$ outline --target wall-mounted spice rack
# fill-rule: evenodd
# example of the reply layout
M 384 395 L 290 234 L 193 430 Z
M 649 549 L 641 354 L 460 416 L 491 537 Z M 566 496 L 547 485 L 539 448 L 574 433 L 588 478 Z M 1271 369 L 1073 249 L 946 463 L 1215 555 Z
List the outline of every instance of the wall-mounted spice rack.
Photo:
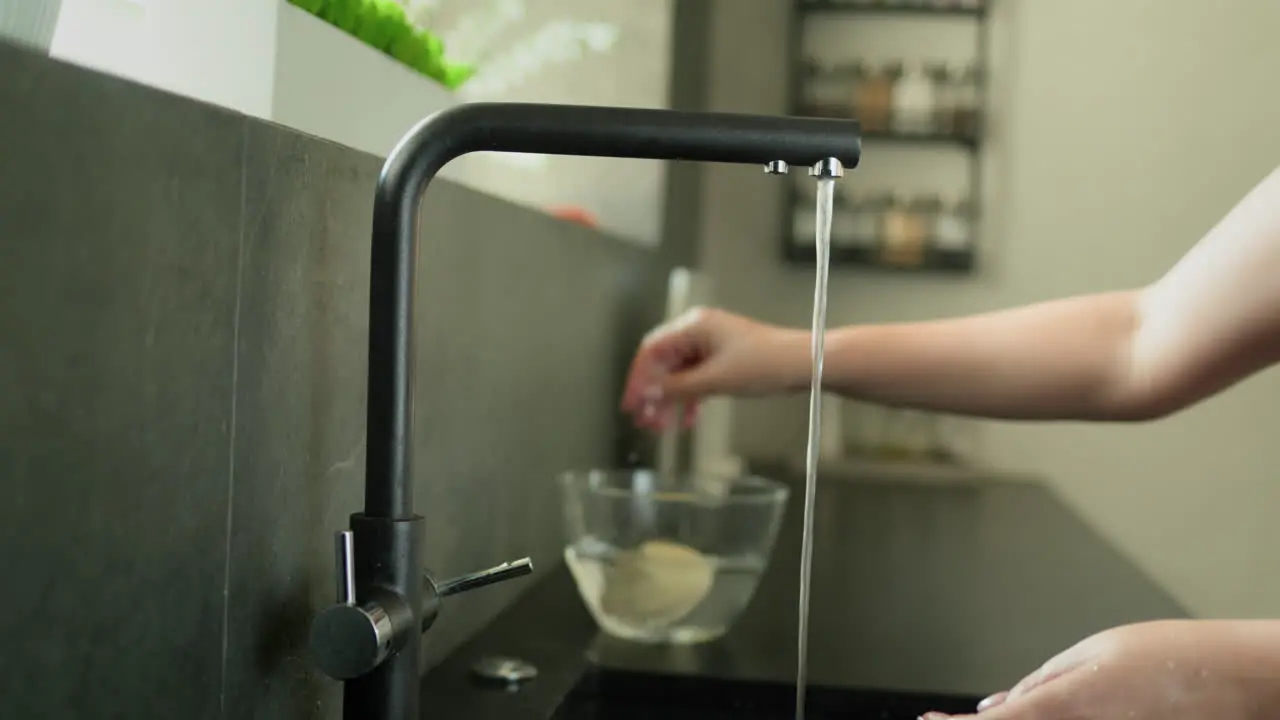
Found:
M 830 258 L 832 264 L 856 265 L 889 270 L 964 273 L 973 268 L 974 213 L 972 201 L 966 197 L 946 198 L 936 194 L 907 194 L 875 189 L 856 193 L 838 184 L 834 200 Z M 790 203 L 793 213 L 787 255 L 788 260 L 814 262 L 816 223 L 814 188 L 811 178 L 795 178 Z
M 968 166 L 967 191 L 943 196 L 931 191 L 914 193 L 861 191 L 856 195 L 841 187 L 833 213 L 831 264 L 906 271 L 969 272 L 976 266 L 979 232 L 978 196 L 982 185 L 982 141 L 987 104 L 984 65 L 988 41 L 987 17 L 991 0 L 794 0 L 791 45 L 792 79 L 790 105 L 792 115 L 856 118 L 861 122 L 868 152 L 890 145 L 965 152 Z M 869 62 L 856 58 L 844 58 L 837 64 L 823 64 L 811 57 L 804 46 L 807 23 L 836 14 L 860 14 L 914 18 L 958 18 L 972 21 L 974 57 L 963 63 L 916 59 Z M 813 263 L 815 256 L 813 232 L 814 209 L 811 180 L 788 187 L 782 252 L 786 261 Z M 861 168 L 855 174 L 859 185 L 876 182 L 873 169 Z

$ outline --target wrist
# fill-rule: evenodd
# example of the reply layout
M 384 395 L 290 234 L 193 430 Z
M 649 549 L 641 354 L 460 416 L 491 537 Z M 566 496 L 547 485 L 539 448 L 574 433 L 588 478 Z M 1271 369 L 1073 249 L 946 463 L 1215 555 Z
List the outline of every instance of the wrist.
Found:
M 809 329 L 783 328 L 771 328 L 772 338 L 770 342 L 774 355 L 774 366 L 780 370 L 778 384 L 783 392 L 793 393 L 806 392 L 810 389 L 812 380 L 812 335 Z M 844 384 L 836 359 L 850 354 L 850 347 L 861 341 L 860 327 L 843 327 L 827 330 L 824 339 L 824 365 L 822 382 L 824 391 L 843 392 Z
M 849 325 L 828 330 L 825 337 L 823 385 L 826 391 L 853 396 L 860 396 L 864 391 L 867 368 L 866 358 L 871 357 L 868 350 L 877 344 L 876 333 L 879 326 L 873 325 Z
M 808 392 L 812 378 L 811 333 L 807 330 L 779 327 L 769 329 L 770 337 L 767 343 L 771 357 L 771 364 L 776 370 L 775 383 L 779 391 L 786 393 Z

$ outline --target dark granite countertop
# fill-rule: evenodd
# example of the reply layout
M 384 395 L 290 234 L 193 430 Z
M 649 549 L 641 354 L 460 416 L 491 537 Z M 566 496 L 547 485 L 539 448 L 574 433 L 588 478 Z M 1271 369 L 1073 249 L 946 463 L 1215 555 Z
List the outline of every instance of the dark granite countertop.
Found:
M 821 686 L 978 697 L 1011 684 L 1051 656 L 1097 630 L 1128 622 L 1186 615 L 1185 610 L 1069 510 L 1052 492 L 1032 482 L 926 484 L 823 479 L 817 501 L 809 657 L 812 682 Z M 551 719 L 571 690 L 586 678 L 666 676 L 674 688 L 742 680 L 784 686 L 794 682 L 802 502 L 797 491 L 790 504 L 770 567 L 749 609 L 721 641 L 690 647 L 639 646 L 599 635 L 563 566 L 550 570 L 516 604 L 424 678 L 424 717 L 517 720 Z M 469 674 L 472 663 L 489 654 L 512 655 L 536 664 L 539 678 L 515 692 L 478 686 Z M 622 717 L 621 711 L 594 711 L 573 717 Z

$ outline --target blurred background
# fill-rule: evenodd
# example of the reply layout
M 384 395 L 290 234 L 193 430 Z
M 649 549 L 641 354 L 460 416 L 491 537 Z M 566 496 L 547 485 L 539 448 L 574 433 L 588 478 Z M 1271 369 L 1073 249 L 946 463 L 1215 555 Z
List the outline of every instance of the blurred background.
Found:
M 49 45 L 52 55 L 298 127 L 365 150 L 384 154 L 410 119 L 455 102 L 491 99 L 662 107 L 776 114 L 863 114 L 869 133 L 862 166 L 841 186 L 846 202 L 836 222 L 830 324 L 920 319 L 986 310 L 1058 296 L 1148 283 L 1166 269 L 1280 159 L 1268 73 L 1280 57 L 1268 31 L 1280 22 L 1280 6 L 1250 0 L 1186 1 L 961 2 L 785 2 L 781 0 L 658 0 L 604 4 L 580 0 L 409 1 L 406 14 L 441 37 L 477 73 L 455 90 L 421 88 L 410 69 L 360 70 L 384 58 L 349 47 L 336 58 L 326 28 L 304 23 L 302 9 L 253 0 L 212 3 L 134 0 L 65 0 Z M 890 445 L 919 444 L 922 432 L 972 462 L 1039 473 L 1197 612 L 1252 615 L 1280 604 L 1280 580 L 1258 569 L 1280 536 L 1270 511 L 1280 503 L 1272 446 L 1280 405 L 1280 378 L 1269 372 L 1177 418 L 1141 427 L 1036 426 L 903 417 L 850 403 L 844 408 L 849 445 L 882 445 L 885 433 L 913 436 Z M 715 285 L 715 304 L 775 322 L 803 325 L 811 303 L 811 211 L 801 182 L 792 190 L 745 167 L 665 168 L 655 163 L 479 155 L 449 168 L 464 184 L 550 211 L 579 208 L 577 216 L 640 244 L 675 243 Z M 794 455 L 804 445 L 803 399 L 736 402 L 731 447 L 742 456 Z M 858 230 L 878 226 L 888 240 Z
M 281 0 L 64 0 L 50 3 L 0 2 L 8 33 L 63 60 L 269 121 L 374 155 L 385 155 L 408 126 L 429 113 L 465 101 L 508 100 L 860 118 L 867 134 L 862 165 L 842 182 L 835 223 L 828 318 L 831 325 L 923 319 L 982 311 L 1072 294 L 1138 286 L 1159 277 L 1280 160 L 1272 71 L 1280 62 L 1280 4 L 1255 0 L 652 0 L 606 3 L 589 0 L 410 0 L 366 23 L 348 4 Z M 1050 485 L 1091 524 L 1198 616 L 1271 615 L 1280 603 L 1280 575 L 1265 571 L 1280 536 L 1275 430 L 1280 424 L 1280 376 L 1269 371 L 1176 418 L 1139 426 L 1019 425 L 897 412 L 856 402 L 832 403 L 827 463 L 894 465 L 922 475 L 978 471 L 1032 475 Z M 812 303 L 813 207 L 807 177 L 769 178 L 757 168 L 478 154 L 451 164 L 444 176 L 460 185 L 580 224 L 693 270 L 710 286 L 707 302 L 769 321 L 805 325 Z M 716 462 L 797 461 L 806 440 L 804 397 L 722 403 L 699 431 L 716 438 Z

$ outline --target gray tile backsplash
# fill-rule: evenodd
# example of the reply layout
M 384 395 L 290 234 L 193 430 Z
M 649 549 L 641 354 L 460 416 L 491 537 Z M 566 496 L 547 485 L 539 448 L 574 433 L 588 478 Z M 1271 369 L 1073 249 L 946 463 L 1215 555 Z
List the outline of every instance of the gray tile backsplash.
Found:
M 341 702 L 338 686 L 324 679 L 310 662 L 305 645 L 311 616 L 334 600 L 331 532 L 345 528 L 348 515 L 362 500 L 369 251 L 367 241 L 373 198 L 366 190 L 375 184 L 380 165 L 374 158 L 277 128 L 252 122 L 246 135 L 245 216 L 241 279 L 229 582 L 228 657 L 239 661 L 229 664 L 226 684 L 228 718 L 322 718 Z
M 0 564 L 6 576 L 0 608 L 0 708 L 12 718 L 161 717 L 179 705 L 190 718 L 219 718 L 230 435 L 243 120 L 109 78 L 86 82 L 83 72 L 0 47 L 0 257 L 0 487 Z
M 11 580 L 0 602 L 0 705 L 6 718 L 337 718 L 339 687 L 314 671 L 305 646 L 309 620 L 333 596 L 332 537 L 363 498 L 369 225 L 379 160 L 320 140 L 0 45 L 0 294 L 0 482 L 9 495 L 0 508 L 0 565 Z M 420 334 L 415 438 L 418 511 L 427 518 L 427 561 L 440 576 L 465 572 L 528 554 L 542 568 L 560 562 L 561 533 L 554 477 L 562 469 L 611 464 L 618 444 L 617 387 L 630 346 L 660 307 L 661 262 L 648 251 L 440 181 L 425 199 L 416 324 Z M 450 601 L 424 642 L 429 663 L 437 661 L 507 605 L 529 583 L 518 581 Z
M 467 189 L 442 183 L 429 189 L 420 225 L 425 229 L 420 257 L 416 318 L 421 335 L 415 408 L 417 508 L 427 521 L 426 562 L 442 577 L 464 573 L 527 555 L 539 566 L 549 567 L 561 560 L 561 511 L 554 477 L 566 469 L 607 465 L 612 461 L 617 401 L 616 369 L 622 365 L 620 336 L 631 296 L 624 292 L 629 263 L 643 262 L 647 251 L 626 249 L 576 225 L 561 227 Z M 444 608 L 441 619 L 425 641 L 425 658 L 432 663 L 489 619 L 524 585 L 520 582 L 477 591 Z M 555 227 L 553 243 L 545 229 Z

